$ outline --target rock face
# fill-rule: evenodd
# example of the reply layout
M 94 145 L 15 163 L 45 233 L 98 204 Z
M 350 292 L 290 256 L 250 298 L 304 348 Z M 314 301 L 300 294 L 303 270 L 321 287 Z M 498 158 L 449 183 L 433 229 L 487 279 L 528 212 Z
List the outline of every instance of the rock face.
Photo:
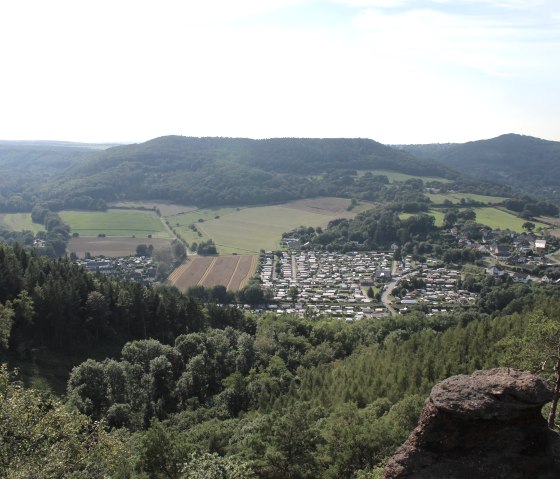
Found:
M 549 429 L 540 411 L 543 405 L 551 400 L 552 392 L 543 380 L 527 372 L 505 368 L 499 368 L 448 378 L 434 387 L 425 405 L 417 427 L 385 467 L 384 478 L 455 479 L 483 479 L 560 478 L 560 436 Z

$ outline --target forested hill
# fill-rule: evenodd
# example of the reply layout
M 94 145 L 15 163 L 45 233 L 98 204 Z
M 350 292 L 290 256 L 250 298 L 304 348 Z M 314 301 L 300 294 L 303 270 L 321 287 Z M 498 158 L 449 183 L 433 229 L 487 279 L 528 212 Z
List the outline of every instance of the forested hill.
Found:
M 113 145 L 90 144 L 48 141 L 0 141 L 0 208 L 4 211 L 20 211 L 28 209 L 39 188 L 51 179 L 61 175 L 73 165 L 84 161 L 95 152 Z
M 527 136 L 512 134 L 506 134 L 493 139 L 470 142 L 461 144 L 423 145 L 408 145 L 400 148 L 421 158 L 432 158 L 447 166 L 474 177 L 504 184 L 527 193 L 546 197 L 560 199 L 560 142 L 549 141 Z
M 200 205 L 264 203 L 329 194 L 344 194 L 344 181 L 348 184 L 359 170 L 387 169 L 417 175 L 453 177 L 451 170 L 431 160 L 418 159 L 407 153 L 367 139 L 293 139 L 289 138 L 260 140 L 224 138 L 200 138 L 169 136 L 155 139 L 145 143 L 115 147 L 97 153 L 86 162 L 80 162 L 69 169 L 58 182 L 49 185 L 43 192 L 48 198 L 66 199 L 70 197 L 85 196 L 103 200 L 128 199 L 171 199 L 177 202 Z

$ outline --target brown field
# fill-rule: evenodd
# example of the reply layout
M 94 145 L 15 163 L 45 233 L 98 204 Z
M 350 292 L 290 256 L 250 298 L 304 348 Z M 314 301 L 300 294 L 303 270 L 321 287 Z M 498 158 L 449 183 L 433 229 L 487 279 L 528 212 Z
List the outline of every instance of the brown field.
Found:
M 554 229 L 549 231 L 550 234 L 555 237 L 560 238 L 560 229 Z
M 216 257 L 204 256 L 196 256 L 188 258 L 187 262 L 182 265 L 170 274 L 168 282 L 179 289 L 180 291 L 185 292 L 192 286 L 197 285 L 204 275 Z
M 228 284 L 226 285 L 228 290 L 232 291 L 236 291 L 243 288 L 256 269 L 258 258 L 256 255 L 244 255 L 238 256 L 239 260 Z
M 207 287 L 211 287 L 220 284 L 226 285 L 225 278 L 231 276 L 236 267 L 239 260 L 237 256 L 218 256 L 211 265 L 204 276 L 199 282 L 200 285 Z
M 83 236 L 76 238 L 71 238 L 66 249 L 69 253 L 74 252 L 79 258 L 83 258 L 88 251 L 92 256 L 97 256 L 116 257 L 134 255 L 136 252 L 136 247 L 141 244 L 153 245 L 154 249 L 156 250 L 170 247 L 172 240 L 163 238 L 138 238 L 116 237 L 91 237 Z
M 235 291 L 243 286 L 255 270 L 257 257 L 253 255 L 225 255 L 212 257 L 204 256 L 198 256 L 190 257 L 186 263 L 182 265 L 171 274 L 168 280 L 170 284 L 176 287 L 182 292 L 186 292 L 190 286 L 201 285 L 207 287 L 211 287 L 217 285 L 224 285 L 229 290 Z

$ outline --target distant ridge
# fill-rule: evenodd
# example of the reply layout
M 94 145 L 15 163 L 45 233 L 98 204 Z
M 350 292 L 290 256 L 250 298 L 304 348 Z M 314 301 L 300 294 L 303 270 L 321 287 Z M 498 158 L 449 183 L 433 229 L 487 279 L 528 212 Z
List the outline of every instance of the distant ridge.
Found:
M 240 138 L 164 136 L 144 143 L 118 146 L 90 154 L 85 161 L 77 162 L 64 173 L 61 178 L 48 186 L 47 196 L 53 198 L 84 196 L 106 200 L 160 198 L 187 204 L 205 205 L 234 204 L 258 204 L 283 201 L 307 197 L 337 194 L 343 189 L 343 178 L 360 170 L 389 170 L 416 175 L 451 178 L 457 175 L 452 170 L 434 161 L 416 158 L 408 153 L 368 139 L 319 139 L 285 138 L 256 140 Z
M 123 143 L 88 143 L 64 141 L 48 140 L 0 140 L 0 147 L 5 146 L 27 147 L 62 148 L 95 149 L 103 149 L 119 145 Z
M 467 175 L 480 179 L 502 183 L 525 193 L 542 197 L 560 199 L 560 142 L 550 141 L 528 136 L 513 134 L 506 134 L 492 139 L 476 141 L 460 144 L 422 145 L 404 145 L 399 148 L 420 158 L 430 158 Z

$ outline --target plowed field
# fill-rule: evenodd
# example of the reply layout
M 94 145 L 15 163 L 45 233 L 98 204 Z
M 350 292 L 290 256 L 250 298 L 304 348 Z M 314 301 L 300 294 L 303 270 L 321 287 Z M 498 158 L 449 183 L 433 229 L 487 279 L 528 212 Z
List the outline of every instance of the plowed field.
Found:
M 198 256 L 190 257 L 186 263 L 181 266 L 171 274 L 168 281 L 172 285 L 176 287 L 182 292 L 186 292 L 190 286 L 201 285 L 207 287 L 211 287 L 217 285 L 224 285 L 230 290 L 234 291 L 242 288 L 253 273 L 256 267 L 256 262 L 257 256 L 253 255 L 227 255 L 214 257 L 202 256 Z

